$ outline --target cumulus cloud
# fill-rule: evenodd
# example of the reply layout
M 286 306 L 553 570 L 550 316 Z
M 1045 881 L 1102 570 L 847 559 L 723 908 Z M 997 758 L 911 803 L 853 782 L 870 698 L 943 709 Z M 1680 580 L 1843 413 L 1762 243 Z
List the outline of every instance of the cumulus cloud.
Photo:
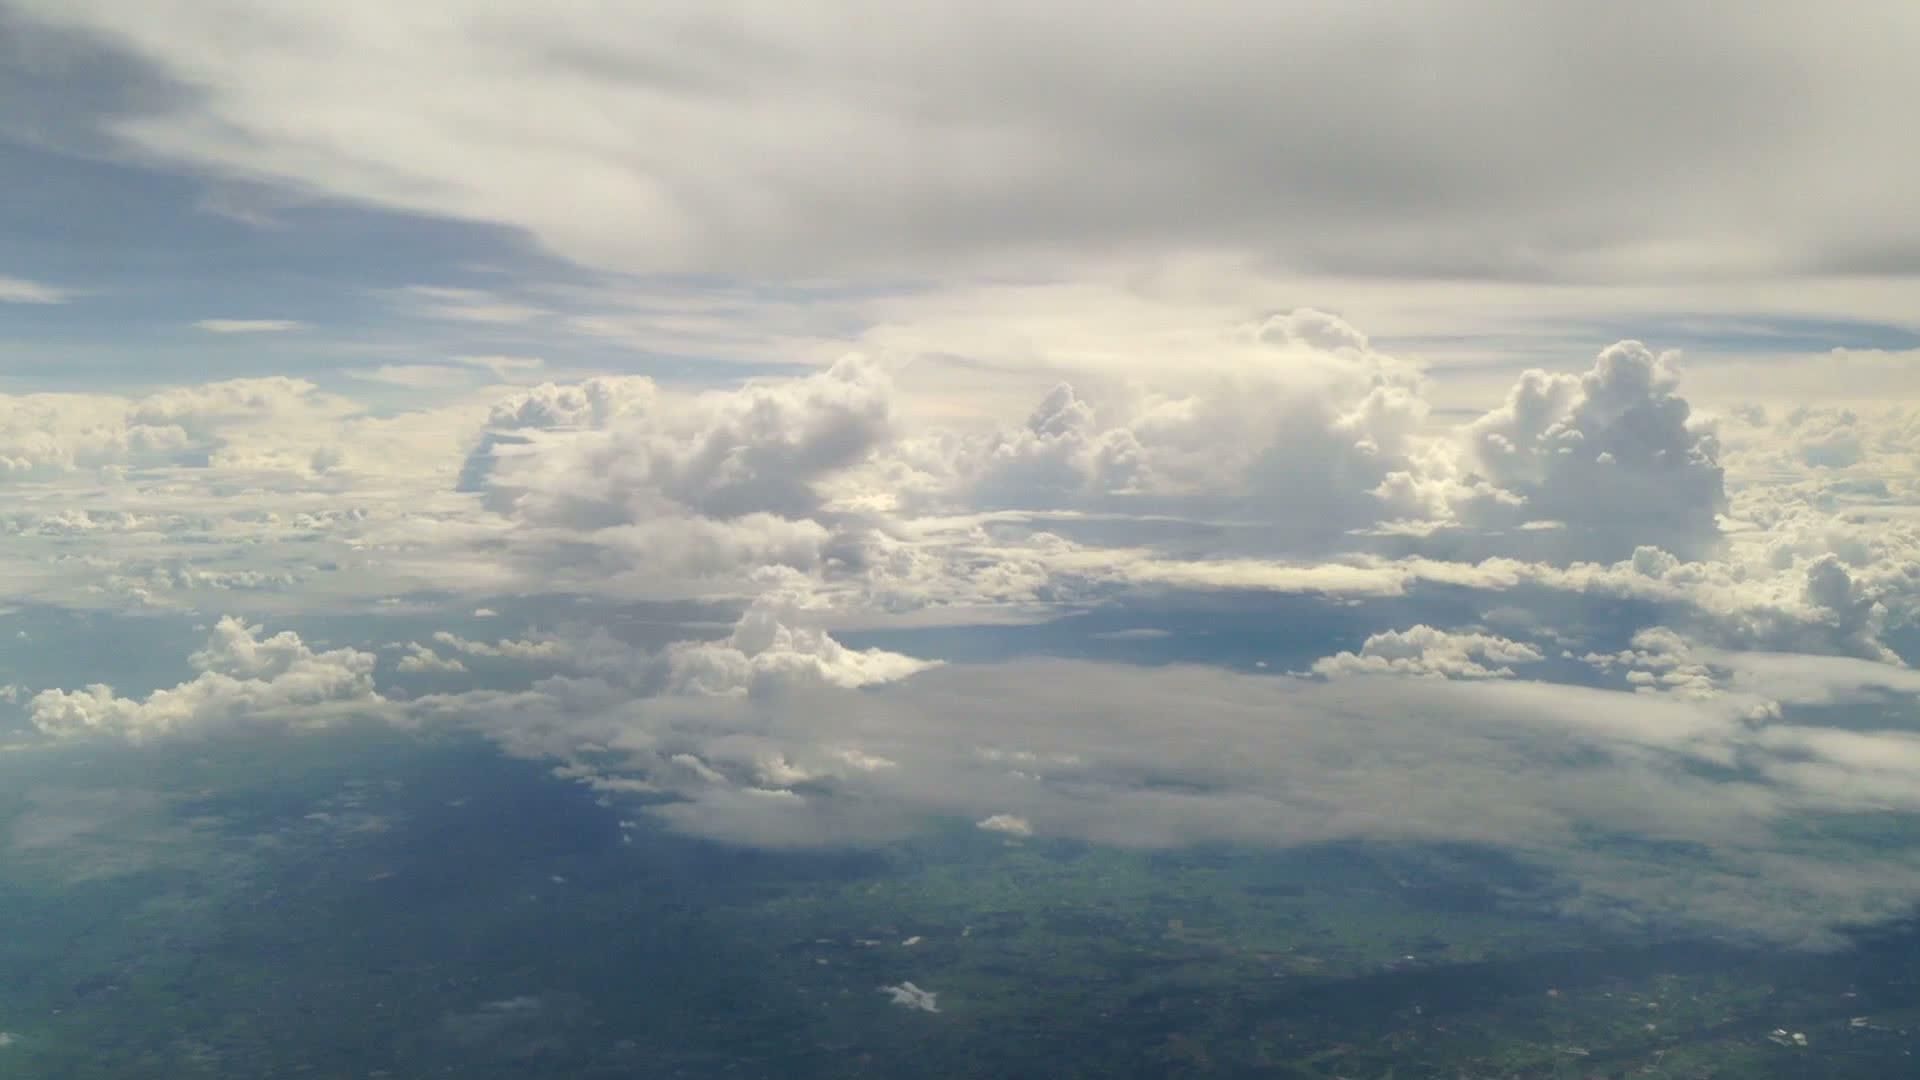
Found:
M 44 734 L 66 738 L 94 735 L 120 736 L 138 741 L 173 735 L 199 735 L 239 728 L 271 726 L 309 727 L 360 717 L 391 717 L 389 703 L 374 689 L 374 654 L 349 648 L 316 651 L 290 630 L 264 637 L 262 629 L 228 616 L 217 624 L 204 647 L 189 658 L 199 673 L 191 680 L 138 698 L 118 697 L 110 686 L 96 683 L 81 690 L 45 690 L 29 701 L 30 721 Z
M 545 386 L 496 409 L 493 425 L 518 429 L 588 425 L 567 437 L 534 438 L 521 449 L 501 447 L 487 479 L 493 496 L 533 523 L 590 527 L 635 523 L 663 512 L 723 519 L 763 513 L 798 519 L 820 508 L 818 481 L 860 461 L 889 433 L 891 401 L 888 380 L 876 366 L 851 357 L 816 375 L 793 380 L 750 383 L 739 390 L 700 394 L 669 409 L 650 408 L 647 389 L 631 384 L 588 384 L 577 393 Z
M 818 373 L 792 379 L 751 381 L 738 389 L 662 396 L 648 379 L 597 379 L 573 386 L 547 384 L 508 398 L 493 409 L 485 437 L 463 471 L 461 484 L 514 524 L 513 555 L 530 574 L 660 595 L 703 582 L 709 588 L 764 592 L 768 573 L 812 574 L 834 556 L 840 518 L 828 512 L 828 485 L 891 439 L 893 390 L 883 370 L 857 358 L 847 358 Z
M 1550 540 L 1588 558 L 1619 558 L 1641 545 L 1655 545 L 1685 557 L 1710 552 L 1719 538 L 1718 515 L 1728 507 L 1714 436 L 1692 424 L 1689 405 L 1677 392 L 1678 380 L 1670 354 L 1656 355 L 1637 341 L 1622 341 L 1604 350 L 1584 376 L 1528 371 L 1501 406 L 1469 425 L 1465 433 L 1473 468 L 1514 500 L 1475 500 L 1468 513 L 1490 524 L 1557 523 L 1565 528 Z
M 457 652 L 472 656 L 530 661 L 553 660 L 563 658 L 567 653 L 567 647 L 561 640 L 551 638 L 538 640 L 504 639 L 492 642 L 467 639 L 448 631 L 438 631 L 432 637 L 435 642 Z M 475 617 L 487 617 L 476 611 Z
M 657 392 L 652 379 L 642 376 L 599 376 L 574 384 L 545 383 L 507 398 L 495 404 L 488 418 L 489 428 L 508 431 L 524 429 L 606 428 L 616 417 L 647 412 L 654 404 Z
M 724 642 L 679 643 L 669 648 L 663 658 L 667 688 L 676 693 L 733 694 L 764 692 L 774 688 L 812 685 L 855 688 L 899 680 L 934 666 L 931 662 L 879 649 L 850 650 L 819 629 L 789 625 L 793 613 L 781 611 L 778 602 L 762 600 L 744 615 Z
M 976 827 L 984 831 L 997 833 L 1016 839 L 1032 837 L 1034 829 L 1029 821 L 1016 815 L 1000 813 L 991 815 L 976 822 Z
M 1364 674 L 1394 674 L 1446 678 L 1479 678 L 1508 677 L 1514 674 L 1510 665 L 1538 662 L 1544 657 L 1535 647 L 1490 634 L 1446 631 L 1422 624 L 1400 631 L 1391 631 L 1370 635 L 1358 652 L 1342 652 L 1315 662 L 1311 671 L 1333 679 Z
M 1429 415 L 1417 368 L 1368 349 L 1365 336 L 1336 316 L 1305 308 L 1274 316 L 1242 336 L 1217 342 L 1221 356 L 1193 369 L 1171 366 L 1155 376 L 1104 388 L 1096 398 L 1064 382 L 1045 396 L 1022 425 L 951 447 L 948 459 L 934 468 L 952 471 L 954 495 L 971 507 L 1066 508 L 1215 517 L 1258 516 L 1275 544 L 1324 543 L 1356 527 L 1428 510 L 1403 499 L 1381 498 L 1382 486 L 1394 474 L 1425 473 L 1425 457 L 1444 449 L 1420 433 Z
M 406 644 L 406 654 L 395 664 L 396 670 L 408 673 L 460 673 L 468 670 L 465 664 L 456 658 L 443 656 L 431 648 L 418 642 Z
M 70 393 L 0 395 L 0 477 L 39 477 L 85 469 L 184 465 L 291 468 L 305 472 L 322 466 L 342 420 L 362 411 L 355 402 L 322 392 L 305 380 L 274 376 L 232 380 L 168 389 L 140 398 Z

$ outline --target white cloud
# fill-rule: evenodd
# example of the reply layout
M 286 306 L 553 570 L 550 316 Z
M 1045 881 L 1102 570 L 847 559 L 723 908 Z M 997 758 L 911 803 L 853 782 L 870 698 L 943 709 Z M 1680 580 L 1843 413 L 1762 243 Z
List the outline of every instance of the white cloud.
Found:
M 348 377 L 412 389 L 432 389 L 467 385 L 472 381 L 473 371 L 460 366 L 431 364 L 404 364 L 400 365 L 385 365 L 371 369 L 353 369 L 346 372 Z
M 0 275 L 0 303 L 34 304 L 41 305 L 66 303 L 72 296 L 69 291 L 23 278 Z
M 865 460 L 892 436 L 892 386 L 877 366 L 850 357 L 819 373 L 793 379 L 752 381 L 734 390 L 664 395 L 649 380 L 601 378 L 570 386 L 548 384 L 519 393 L 495 405 L 486 435 L 465 466 L 461 486 L 483 493 L 486 503 L 515 525 L 510 557 L 539 581 L 658 596 L 690 588 L 757 595 L 783 576 L 812 574 L 834 557 L 838 516 L 828 513 L 826 485 Z
M 501 354 L 470 354 L 452 356 L 451 360 L 457 363 L 487 370 L 496 378 L 506 379 L 515 375 L 539 370 L 545 366 L 544 358 Z
M 1511 665 L 1537 662 L 1544 658 L 1537 648 L 1492 634 L 1450 632 L 1419 624 L 1404 630 L 1371 634 L 1358 652 L 1341 652 L 1313 663 L 1312 672 L 1334 679 L 1365 674 L 1394 674 L 1446 678 L 1488 678 L 1513 676 Z
M 439 631 L 432 636 L 434 641 L 457 652 L 473 656 L 522 660 L 555 660 L 564 657 L 567 651 L 566 645 L 558 639 L 528 640 L 502 639 L 496 642 L 486 642 L 463 638 L 449 631 Z M 476 617 L 485 617 L 476 612 Z
M 644 413 L 654 405 L 657 395 L 654 381 L 643 376 L 602 376 L 588 379 L 576 384 L 545 383 L 509 397 L 495 404 L 489 417 L 489 427 L 502 430 L 535 429 L 546 430 L 571 428 L 604 429 L 617 417 Z
M 1717 515 L 1727 507 L 1715 438 L 1691 424 L 1688 403 L 1676 393 L 1678 381 L 1670 355 L 1655 355 L 1636 341 L 1622 341 L 1601 352 L 1592 370 L 1580 376 L 1528 371 L 1502 405 L 1467 427 L 1472 467 L 1517 500 L 1475 499 L 1468 513 L 1489 523 L 1547 521 L 1566 526 L 1543 541 L 1585 557 L 1620 558 L 1640 545 L 1655 545 L 1685 556 L 1709 552 L 1720 538 Z
M 921 989 L 909 981 L 893 986 L 884 986 L 879 989 L 890 996 L 891 1003 L 905 1008 L 934 1013 L 940 1012 L 937 1003 L 937 993 Z
M 547 309 L 507 300 L 485 290 L 417 285 L 406 288 L 399 293 L 400 299 L 426 317 L 457 322 L 508 325 L 527 323 L 550 313 Z
M 1016 815 L 1000 813 L 991 815 L 976 822 L 976 827 L 984 831 L 998 833 L 1018 839 L 1032 837 L 1034 829 L 1029 821 Z
M 166 736 L 211 734 L 226 729 L 269 726 L 311 727 L 357 718 L 394 716 L 390 704 L 374 689 L 374 655 L 348 648 L 317 652 L 288 630 L 263 638 L 261 629 L 227 616 L 216 625 L 205 647 L 190 657 L 198 675 L 172 688 L 156 690 L 142 698 L 117 697 L 110 686 L 96 683 L 78 691 L 53 689 L 40 692 L 29 703 L 30 717 L 37 730 L 61 738 L 111 734 L 139 741 Z
M 465 664 L 456 658 L 442 656 L 431 648 L 418 642 L 406 644 L 406 654 L 395 664 L 398 671 L 410 673 L 460 673 L 468 670 Z
M 781 610 L 778 601 L 761 600 L 743 616 L 724 642 L 677 643 L 663 655 L 667 688 L 676 693 L 709 694 L 764 693 L 771 689 L 815 685 L 850 689 L 896 681 L 937 665 L 931 662 L 879 649 L 850 650 L 819 629 L 790 625 L 795 613 Z
M 286 319 L 251 319 L 211 318 L 198 321 L 194 325 L 197 329 L 218 334 L 282 333 L 305 329 L 307 324 L 299 321 Z
M 953 446 L 945 453 L 909 446 L 907 460 L 935 474 L 951 472 L 951 495 L 972 506 L 1087 509 L 1196 516 L 1258 516 L 1277 546 L 1323 545 L 1353 528 L 1433 509 L 1376 494 L 1391 475 L 1425 471 L 1425 458 L 1444 449 L 1421 432 L 1428 414 L 1418 369 L 1367 349 L 1365 336 L 1335 316 L 1305 308 L 1269 318 L 1262 326 L 1232 328 L 1211 344 L 1218 354 L 1194 365 L 1170 364 L 1117 385 L 1096 378 L 1097 396 L 1062 382 L 1045 396 L 1023 425 Z

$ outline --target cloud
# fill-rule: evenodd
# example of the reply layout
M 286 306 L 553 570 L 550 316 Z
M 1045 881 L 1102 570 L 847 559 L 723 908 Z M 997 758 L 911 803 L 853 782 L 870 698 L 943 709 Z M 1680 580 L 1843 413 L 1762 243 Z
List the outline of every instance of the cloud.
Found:
M 597 678 L 555 677 L 521 693 L 473 692 L 421 700 L 423 716 L 476 725 L 514 752 L 563 762 L 563 772 L 612 793 L 650 792 L 647 811 L 688 832 L 753 846 L 830 848 L 886 842 L 936 819 L 959 819 L 1014 838 L 1038 834 L 1149 848 L 1216 842 L 1287 847 L 1345 841 L 1469 844 L 1496 848 L 1553 871 L 1573 887 L 1559 899 L 1570 913 L 1816 945 L 1832 944 L 1836 927 L 1902 914 L 1920 893 L 1920 862 L 1884 850 L 1798 843 L 1790 824 L 1816 815 L 1865 809 L 1920 816 L 1920 759 L 1907 732 L 1803 710 L 1913 693 L 1910 670 L 1853 659 L 1744 654 L 1703 648 L 1666 634 L 1713 673 L 1711 694 L 1627 692 L 1505 678 L 1430 679 L 1361 671 L 1333 681 L 1237 674 L 1205 667 L 1139 667 L 1052 660 L 934 667 L 859 690 L 816 676 L 752 694 L 646 675 L 648 690 L 625 689 Z M 1653 655 L 1666 646 L 1643 634 L 1635 651 Z M 730 688 L 751 680 L 737 667 Z
M 396 670 L 408 673 L 462 673 L 468 670 L 465 664 L 456 658 L 442 656 L 430 647 L 417 642 L 406 644 L 407 654 L 396 663 Z
M 1511 677 L 1514 673 L 1509 665 L 1539 662 L 1544 657 L 1537 648 L 1492 634 L 1443 631 L 1420 623 L 1403 631 L 1391 631 L 1370 635 L 1358 652 L 1342 652 L 1315 662 L 1311 671 L 1333 679 L 1363 674 L 1396 674 L 1446 678 L 1478 678 Z
M 138 468 L 171 465 L 214 467 L 261 467 L 316 471 L 325 464 L 319 457 L 339 436 L 341 422 L 362 410 L 346 398 L 322 393 L 311 382 L 279 376 L 231 380 L 167 389 L 139 398 L 69 393 L 0 395 L 0 478 L 38 478 L 79 470 L 112 467 Z
M 718 583 L 762 575 L 756 594 L 769 586 L 765 571 L 812 572 L 829 560 L 839 517 L 828 512 L 826 486 L 892 438 L 892 384 L 878 366 L 850 357 L 817 374 L 785 380 L 755 380 L 733 390 L 664 396 L 646 379 L 594 379 L 575 385 L 545 384 L 506 398 L 493 409 L 486 434 L 464 468 L 462 485 L 516 525 L 514 555 L 533 575 L 586 575 L 603 587 L 654 592 L 700 582 Z
M 1465 431 L 1473 468 L 1514 499 L 1474 499 L 1467 513 L 1488 525 L 1551 522 L 1566 527 L 1545 541 L 1585 557 L 1618 558 L 1645 544 L 1688 556 L 1710 551 L 1719 538 L 1718 516 L 1727 505 L 1716 439 L 1691 424 L 1689 404 L 1676 393 L 1678 381 L 1670 354 L 1656 355 L 1636 341 L 1622 341 L 1601 352 L 1592 369 L 1580 376 L 1529 371 L 1511 391 L 1505 404 L 1470 424 Z
M 501 354 L 454 355 L 451 360 L 457 363 L 486 370 L 496 378 L 505 379 L 517 374 L 539 370 L 545 366 L 544 358 Z
M 937 1005 L 937 993 L 924 990 L 909 981 L 893 986 L 884 986 L 879 989 L 890 996 L 891 1003 L 905 1008 L 933 1013 L 940 1011 Z
M 500 658 L 524 661 L 556 660 L 565 657 L 568 651 L 566 644 L 558 639 L 528 640 L 502 639 L 496 642 L 489 642 L 467 639 L 447 631 L 438 631 L 433 636 L 433 640 L 438 644 L 467 655 L 490 658 Z M 475 617 L 485 617 L 494 613 L 481 609 L 475 612 Z
M 636 271 L 821 272 L 1112 253 L 1131 259 L 1172 249 L 1271 254 L 1324 273 L 1536 280 L 1912 268 L 1917 240 L 1898 197 L 1920 170 L 1897 119 L 1873 104 L 1915 96 L 1899 47 L 1915 33 L 1909 12 L 1875 6 L 1808 22 L 1768 8 L 1744 8 L 1681 23 L 1632 9 L 1479 3 L 1412 14 L 1204 3 L 1171 10 L 1064 3 L 1039 11 L 951 4 L 908 15 L 839 4 L 795 20 L 770 9 L 720 27 L 698 5 L 609 11 L 585 4 L 515 13 L 435 0 L 405 17 L 378 3 L 266 9 L 234 0 L 160 10 L 122 0 L 17 0 L 23 15 L 104 38 L 172 82 L 196 90 L 95 122 L 145 154 L 342 199 L 511 227 L 577 263 Z M 644 155 L 614 133 L 648 131 Z M 539 140 L 525 138 L 524 117 L 543 117 Z M 1695 57 L 1683 73 L 1664 59 Z
M 850 650 L 820 630 L 790 624 L 795 613 L 780 610 L 778 602 L 762 599 L 740 619 L 725 642 L 680 643 L 670 647 L 663 656 L 667 688 L 674 693 L 717 694 L 765 693 L 772 689 L 799 686 L 829 686 L 851 689 L 897 681 L 937 665 L 932 662 L 879 649 Z
M 48 305 L 68 302 L 72 295 L 69 291 L 22 278 L 0 275 L 0 303 Z
M 198 321 L 194 325 L 197 329 L 218 334 L 245 334 L 290 332 L 307 328 L 306 324 L 300 321 L 285 319 L 245 319 L 211 318 Z
M 993 814 L 976 822 L 976 827 L 984 831 L 998 833 L 1017 839 L 1023 839 L 1033 836 L 1033 826 L 1025 819 L 1013 814 Z
M 288 630 L 264 638 L 260 628 L 226 616 L 217 624 L 204 647 L 189 658 L 198 673 L 193 679 L 139 698 L 120 697 L 106 684 L 94 684 L 78 691 L 44 690 L 29 701 L 30 720 L 41 733 L 64 738 L 100 735 L 120 736 L 136 741 L 176 735 L 207 735 L 225 730 L 272 726 L 311 727 L 362 717 L 391 717 L 394 712 L 373 687 L 374 655 L 348 648 L 317 652 Z
M 491 428 L 508 431 L 529 428 L 543 430 L 575 428 L 600 429 L 608 427 L 616 417 L 643 413 L 653 406 L 657 396 L 655 383 L 645 376 L 599 376 L 574 384 L 545 383 L 501 400 L 493 406 L 488 422 Z
M 506 300 L 486 290 L 417 285 L 401 290 L 400 299 L 426 317 L 457 322 L 504 325 L 527 323 L 550 313 L 547 309 Z
M 1428 413 L 1417 368 L 1367 350 L 1365 336 L 1334 315 L 1302 307 L 1218 341 L 1221 355 L 1194 367 L 1172 366 L 1117 386 L 1104 384 L 1096 397 L 1064 382 L 1049 392 L 1022 425 L 951 447 L 947 460 L 923 467 L 952 473 L 950 495 L 974 507 L 1069 508 L 1211 517 L 1258 515 L 1278 546 L 1323 545 L 1353 528 L 1426 509 L 1395 504 L 1376 492 L 1392 474 L 1424 471 L 1423 458 L 1439 449 L 1421 434 Z
M 472 382 L 473 371 L 460 366 L 429 364 L 404 364 L 400 365 L 385 365 L 372 369 L 353 369 L 346 372 L 348 377 L 412 389 L 430 389 L 462 386 Z

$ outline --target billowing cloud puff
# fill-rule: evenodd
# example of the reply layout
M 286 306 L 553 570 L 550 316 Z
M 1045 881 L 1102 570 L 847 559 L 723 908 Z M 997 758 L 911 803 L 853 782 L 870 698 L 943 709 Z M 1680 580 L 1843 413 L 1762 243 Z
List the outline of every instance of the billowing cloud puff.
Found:
M 431 648 L 418 642 L 406 644 L 406 653 L 395 665 L 397 671 L 408 673 L 459 673 L 467 671 L 466 665 L 456 658 L 443 656 Z
M 438 631 L 432 637 L 436 643 L 471 656 L 508 659 L 524 661 L 553 660 L 561 658 L 567 653 L 563 642 L 550 638 L 536 640 L 506 639 L 490 642 L 468 639 L 447 631 Z
M 1271 316 L 1260 328 L 1259 335 L 1262 341 L 1279 344 L 1296 344 L 1327 352 L 1349 349 L 1364 352 L 1370 344 L 1366 335 L 1339 316 L 1310 308 L 1299 308 L 1292 311 Z
M 1669 354 L 1655 355 L 1637 341 L 1622 341 L 1601 352 L 1592 370 L 1580 376 L 1527 371 L 1502 406 L 1469 425 L 1465 433 L 1472 469 L 1521 501 L 1477 501 L 1468 514 L 1487 526 L 1552 524 L 1560 528 L 1552 546 L 1586 558 L 1619 558 L 1646 543 L 1689 557 L 1710 552 L 1719 539 L 1718 515 L 1728 506 L 1715 437 L 1691 424 L 1689 404 L 1676 393 L 1677 379 Z
M 957 447 L 950 464 L 958 498 L 969 506 L 1068 509 L 1259 518 L 1275 544 L 1323 543 L 1349 529 L 1408 512 L 1375 492 L 1393 475 L 1426 471 L 1421 458 L 1436 449 L 1420 434 L 1428 414 L 1417 369 L 1368 350 L 1366 337 L 1335 316 L 1305 308 L 1271 318 L 1245 341 L 1221 343 L 1232 359 L 1187 370 L 1171 368 L 1152 380 L 1105 387 L 1096 397 L 1064 382 L 1045 396 L 1024 424 Z
M 103 733 L 139 740 L 172 735 L 204 734 L 224 729 L 264 726 L 313 726 L 355 717 L 391 717 L 390 704 L 374 689 L 374 654 L 346 648 L 317 652 L 290 630 L 262 638 L 260 629 L 229 616 L 217 623 L 206 645 L 189 658 L 200 674 L 187 682 L 137 698 L 117 697 L 110 686 L 96 683 L 78 691 L 45 690 L 29 701 L 29 715 L 36 729 L 61 738 Z
M 1535 647 L 1487 633 L 1451 632 L 1420 624 L 1401 631 L 1389 631 L 1370 635 L 1358 652 L 1342 652 L 1315 662 L 1311 671 L 1333 679 L 1364 674 L 1391 674 L 1448 678 L 1488 678 L 1514 675 L 1510 665 L 1538 662 L 1544 657 Z
M 513 523 L 508 552 L 527 575 L 548 584 L 578 582 L 657 595 L 684 590 L 692 582 L 756 593 L 755 576 L 772 569 L 791 573 L 816 572 L 828 557 L 837 526 L 827 511 L 827 484 L 885 444 L 892 432 L 892 383 L 877 365 L 849 357 L 816 374 L 792 379 L 752 381 L 735 390 L 666 396 L 646 380 L 593 380 L 578 386 L 546 385 L 514 396 L 493 409 L 486 437 L 465 467 L 461 487 L 482 492 L 486 503 Z
M 646 412 L 658 398 L 654 381 L 643 376 L 601 376 L 568 385 L 545 383 L 502 400 L 493 407 L 488 418 L 489 428 L 507 431 L 526 429 L 549 430 L 571 428 L 590 429 L 607 428 L 617 417 Z
M 782 612 L 777 603 L 763 601 L 744 614 L 725 642 L 680 643 L 668 649 L 663 658 L 668 688 L 674 693 L 728 694 L 762 692 L 774 687 L 815 685 L 854 688 L 894 681 L 935 666 L 927 661 L 879 649 L 850 650 L 819 629 L 790 625 L 791 613 Z
M 623 383 L 618 393 L 603 383 L 590 388 L 540 388 L 497 407 L 492 421 L 533 436 L 521 446 L 501 446 L 486 481 L 492 500 L 531 523 L 586 529 L 631 524 L 666 514 L 726 519 L 762 512 L 797 519 L 820 508 L 819 480 L 862 460 L 890 431 L 890 384 L 878 366 L 850 357 L 819 374 L 792 380 L 753 382 L 737 390 L 710 392 L 663 404 L 647 389 Z M 540 429 L 583 426 L 586 430 L 538 436 Z
M 1419 370 L 1371 350 L 1366 336 L 1335 316 L 1305 308 L 1269 318 L 1230 365 L 1178 366 L 1093 393 L 1065 383 L 1048 393 L 1023 425 L 952 446 L 945 466 L 957 478 L 950 490 L 970 507 L 1075 510 L 1260 524 L 1260 530 L 1236 534 L 1237 554 L 1313 554 L 1356 544 L 1355 533 L 1382 538 L 1379 546 L 1473 558 L 1498 554 L 1566 561 L 1620 560 L 1646 544 L 1689 558 L 1710 554 L 1722 540 L 1718 516 L 1729 508 L 1716 441 L 1679 394 L 1671 359 L 1628 340 L 1607 348 L 1584 375 L 1526 372 L 1501 406 L 1452 432 L 1435 426 Z

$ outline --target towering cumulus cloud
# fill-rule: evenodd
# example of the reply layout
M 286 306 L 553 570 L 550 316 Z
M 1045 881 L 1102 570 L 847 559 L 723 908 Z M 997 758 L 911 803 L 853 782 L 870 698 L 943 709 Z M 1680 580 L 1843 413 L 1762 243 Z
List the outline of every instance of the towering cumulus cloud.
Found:
M 751 383 L 737 390 L 665 395 L 646 379 L 594 379 L 574 386 L 542 385 L 495 405 L 482 441 L 463 469 L 462 487 L 481 492 L 487 504 L 517 525 L 519 550 L 534 568 L 566 574 L 586 565 L 672 591 L 672 580 L 748 578 L 763 569 L 808 573 L 820 567 L 840 525 L 827 508 L 826 482 L 867 459 L 892 436 L 892 387 L 880 367 L 851 357 L 814 376 Z
M 1485 522 L 1567 529 L 1565 551 L 1596 558 L 1621 558 L 1646 543 L 1689 557 L 1711 552 L 1718 537 L 1717 516 L 1727 508 L 1715 437 L 1691 423 L 1689 404 L 1677 393 L 1678 380 L 1668 355 L 1655 355 L 1637 341 L 1623 341 L 1603 351 L 1590 371 L 1580 376 L 1528 371 L 1509 394 L 1505 404 L 1467 427 L 1472 466 L 1519 500 L 1485 502 L 1475 507 Z

